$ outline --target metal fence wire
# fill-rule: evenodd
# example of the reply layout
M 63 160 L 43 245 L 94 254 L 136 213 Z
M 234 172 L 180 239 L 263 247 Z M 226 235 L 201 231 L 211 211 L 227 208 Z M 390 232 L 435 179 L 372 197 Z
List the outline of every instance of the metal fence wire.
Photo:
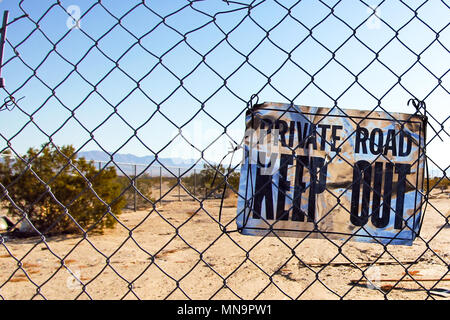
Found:
M 2 232 L 0 243 L 0 298 L 5 299 L 444 299 L 450 296 L 450 245 L 448 156 L 449 126 L 450 4 L 446 1 L 251 0 L 233 1 L 58 1 L 4 0 L 0 5 L 4 11 L 1 44 L 1 93 L 4 100 L 0 114 Z M 246 117 L 258 117 L 262 101 L 325 107 L 336 113 L 351 109 L 365 109 L 365 118 L 353 120 L 355 128 L 380 111 L 404 129 L 398 111 L 421 118 L 427 132 L 418 161 L 427 161 L 423 186 L 406 186 L 420 195 L 423 225 L 412 246 L 395 245 L 375 240 L 371 243 L 357 242 L 351 232 L 338 241 L 316 226 L 301 237 L 285 237 L 272 228 L 256 236 L 244 235 L 236 225 L 238 201 L 255 199 L 232 179 L 239 177 Z M 346 184 L 340 193 L 325 187 L 337 204 L 327 215 L 341 209 L 351 214 L 342 200 L 354 187 Z M 151 156 L 142 164 L 120 165 L 119 154 L 136 153 Z M 59 213 L 43 229 L 37 216 L 53 210 Z M 166 162 L 186 155 L 194 161 L 184 166 Z M 98 181 L 120 180 L 118 193 Z M 74 155 L 98 161 L 91 169 Z M 60 221 L 66 221 L 71 232 L 57 232 Z M 85 155 L 95 149 L 106 158 Z M 364 178 L 363 188 L 378 193 Z M 313 178 L 318 184 L 321 173 L 309 172 Z M 344 159 L 338 152 L 328 163 Z M 123 197 L 135 205 L 124 209 Z M 347 161 L 348 168 L 362 171 Z M 389 165 L 390 158 L 379 155 Z M 51 167 L 42 159 L 51 159 Z

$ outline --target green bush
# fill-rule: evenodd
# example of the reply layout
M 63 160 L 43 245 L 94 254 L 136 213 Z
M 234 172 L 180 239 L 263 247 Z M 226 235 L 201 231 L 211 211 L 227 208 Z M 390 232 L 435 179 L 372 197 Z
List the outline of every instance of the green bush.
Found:
M 222 194 L 225 183 L 225 178 L 227 170 L 221 165 L 217 168 L 205 164 L 203 169 L 198 173 L 196 175 L 192 174 L 189 176 L 182 178 L 182 182 L 185 187 L 192 193 L 194 192 L 194 186 L 196 194 L 201 194 L 206 196 L 210 194 Z M 226 196 L 227 198 L 233 191 L 230 186 L 237 192 L 239 187 L 239 180 L 240 176 L 239 172 L 230 169 L 228 172 Z M 217 169 L 220 173 L 216 174 Z
M 435 190 L 445 190 L 450 187 L 450 179 L 447 177 L 435 177 L 430 179 L 429 178 L 429 183 L 430 189 Z
M 117 179 L 123 189 L 127 189 L 124 195 L 126 202 L 128 208 L 134 208 L 134 198 L 136 195 L 136 209 L 143 209 L 151 207 L 156 200 L 152 197 L 152 187 L 155 183 L 153 182 L 157 179 L 151 177 L 149 174 L 146 173 L 138 176 L 136 183 L 136 188 L 138 192 L 132 187 L 132 182 L 129 177 L 123 176 L 118 176 Z
M 74 146 L 65 146 L 58 148 L 48 145 L 41 150 L 30 148 L 22 160 L 13 160 L 7 156 L 0 164 L 0 181 L 7 190 L 8 194 L 17 206 L 27 213 L 29 219 L 39 231 L 46 234 L 69 233 L 76 233 L 81 231 L 71 219 L 68 214 L 83 228 L 100 232 L 115 225 L 116 220 L 108 211 L 108 205 L 113 215 L 118 216 L 125 204 L 125 198 L 120 196 L 122 189 L 118 182 L 115 167 L 107 168 L 100 172 L 95 167 L 93 163 L 87 161 L 83 158 L 77 159 Z M 16 215 L 19 219 L 23 216 L 10 201 L 6 201 L 6 207 L 11 215 Z M 75 170 L 75 166 L 79 171 Z

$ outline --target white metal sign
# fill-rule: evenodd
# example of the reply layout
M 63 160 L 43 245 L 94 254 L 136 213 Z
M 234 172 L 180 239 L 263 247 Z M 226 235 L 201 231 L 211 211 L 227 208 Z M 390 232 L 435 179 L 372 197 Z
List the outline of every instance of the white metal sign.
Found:
M 420 229 L 422 214 L 424 171 L 424 144 L 425 128 L 420 116 L 407 114 L 333 109 L 274 103 L 256 105 L 246 116 L 246 133 L 244 147 L 245 155 L 241 171 L 237 218 L 237 228 L 244 235 L 276 235 L 281 236 L 344 239 L 350 238 L 359 241 L 411 245 Z

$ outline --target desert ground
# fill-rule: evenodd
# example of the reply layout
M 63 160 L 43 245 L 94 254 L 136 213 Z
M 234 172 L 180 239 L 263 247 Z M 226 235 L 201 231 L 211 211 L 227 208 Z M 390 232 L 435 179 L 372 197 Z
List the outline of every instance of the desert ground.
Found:
M 0 246 L 0 298 L 9 299 L 238 299 L 394 299 L 449 299 L 442 296 L 427 293 L 427 289 L 450 289 L 450 228 L 445 219 L 450 213 L 449 190 L 432 194 L 425 216 L 421 233 L 412 246 L 391 246 L 336 240 L 244 236 L 237 232 L 223 233 L 218 224 L 220 200 L 213 199 L 202 202 L 195 201 L 182 191 L 180 202 L 175 188 L 155 210 L 125 211 L 120 215 L 120 224 L 102 234 L 92 234 L 85 238 L 77 235 L 59 236 L 48 238 L 7 239 Z M 225 199 L 221 220 L 230 232 L 235 230 L 236 198 Z M 357 282 L 364 274 L 373 282 Z

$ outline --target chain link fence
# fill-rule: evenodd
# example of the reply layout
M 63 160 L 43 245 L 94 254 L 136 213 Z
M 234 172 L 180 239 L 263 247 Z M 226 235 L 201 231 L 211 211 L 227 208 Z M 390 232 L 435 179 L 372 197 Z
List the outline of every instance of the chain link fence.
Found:
M 162 202 L 190 200 L 191 196 L 196 197 L 202 197 L 205 199 L 222 196 L 220 194 L 208 192 L 205 183 L 202 179 L 202 172 L 205 172 L 203 168 L 199 167 L 194 168 L 161 166 L 148 166 L 143 164 L 114 162 L 114 163 L 93 160 L 93 163 L 100 172 L 105 166 L 114 168 L 119 174 L 118 179 L 122 181 L 125 188 L 130 184 L 129 178 L 133 179 L 136 187 L 126 192 L 125 195 L 127 202 L 125 207 L 136 211 L 150 208 L 157 198 Z M 146 187 L 149 188 L 148 193 L 152 197 L 152 201 L 148 201 L 144 198 L 139 196 L 138 190 L 143 191 Z M 182 177 L 181 183 L 178 183 L 177 177 Z M 215 172 L 216 168 L 210 168 L 211 172 Z M 183 189 L 182 185 L 189 190 L 188 192 Z M 235 182 L 234 187 L 238 188 Z M 210 191 L 215 189 L 212 187 Z
M 3 1 L 0 5 L 4 13 L 1 42 L 1 92 L 4 102 L 0 109 L 0 125 L 2 230 L 0 244 L 0 298 L 5 299 L 447 299 L 450 291 L 450 246 L 448 173 L 450 30 L 448 1 L 347 1 L 343 0 L 161 1 Z M 316 229 L 302 238 L 283 237 L 272 231 L 253 237 L 236 232 L 237 202 L 248 197 L 239 188 L 240 159 L 246 116 L 255 114 L 255 100 L 318 106 L 341 112 L 348 109 L 366 109 L 364 120 L 381 111 L 395 119 L 396 111 L 426 118 L 426 140 L 423 144 L 428 171 L 423 188 L 416 188 L 424 212 L 423 227 L 411 246 L 355 242 L 351 233 L 343 240 L 336 240 Z M 119 156 L 133 153 L 148 156 L 144 165 L 120 163 Z M 82 161 L 83 152 L 95 150 L 107 158 L 97 162 Z M 178 156 L 188 160 L 189 164 L 175 169 L 168 164 Z M 345 187 L 337 202 L 346 191 L 351 192 L 352 186 Z M 366 180 L 364 188 L 374 189 Z M 314 240 L 314 232 L 323 236 Z

